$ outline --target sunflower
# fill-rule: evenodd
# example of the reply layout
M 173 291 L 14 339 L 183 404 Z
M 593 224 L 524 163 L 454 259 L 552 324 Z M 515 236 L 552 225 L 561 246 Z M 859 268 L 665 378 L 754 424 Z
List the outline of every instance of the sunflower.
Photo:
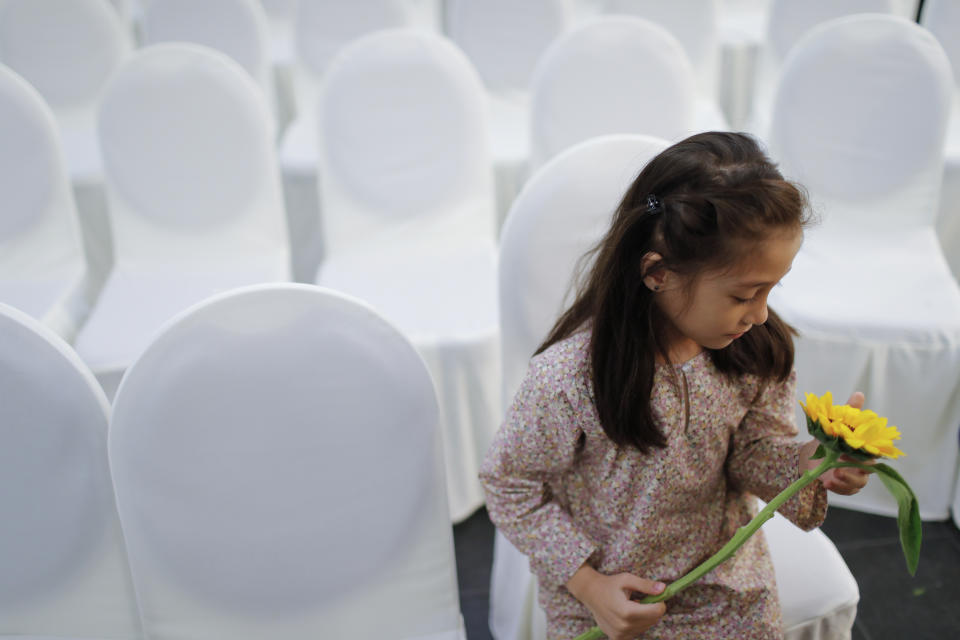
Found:
M 825 445 L 862 459 L 879 457 L 896 458 L 906 455 L 894 446 L 893 441 L 901 438 L 897 427 L 887 424 L 887 419 L 869 410 L 863 410 L 847 405 L 833 405 L 832 393 L 828 392 L 819 398 L 810 392 L 805 394 L 806 403 L 800 402 L 807 417 L 808 429 L 812 435 Z

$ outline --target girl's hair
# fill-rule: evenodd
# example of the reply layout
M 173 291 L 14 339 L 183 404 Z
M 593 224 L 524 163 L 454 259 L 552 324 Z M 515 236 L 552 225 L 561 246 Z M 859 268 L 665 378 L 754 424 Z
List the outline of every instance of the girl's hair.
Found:
M 667 443 L 654 421 L 651 406 L 656 354 L 667 355 L 660 337 L 667 321 L 654 303 L 653 292 L 642 282 L 642 259 L 650 251 L 663 256 L 646 275 L 664 269 L 690 276 L 689 285 L 706 270 L 731 268 L 774 229 L 801 229 L 810 222 L 807 200 L 801 188 L 785 180 L 753 138 L 740 133 L 710 132 L 694 135 L 664 150 L 646 165 L 624 195 L 606 235 L 583 259 L 594 257 L 594 264 L 579 288 L 574 302 L 560 317 L 536 353 L 590 325 L 592 379 L 598 416 L 605 432 L 617 445 L 634 445 L 643 453 Z M 769 309 L 767 322 L 756 326 L 726 348 L 708 351 L 716 369 L 730 376 L 754 374 L 764 379 L 786 380 L 793 368 L 793 329 Z M 650 206 L 650 196 L 655 196 L 661 204 Z

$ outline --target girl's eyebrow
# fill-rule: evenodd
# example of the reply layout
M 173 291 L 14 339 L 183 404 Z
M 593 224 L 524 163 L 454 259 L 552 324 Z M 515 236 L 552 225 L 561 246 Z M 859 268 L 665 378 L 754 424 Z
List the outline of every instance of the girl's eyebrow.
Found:
M 783 277 L 784 277 L 789 273 L 791 269 L 788 269 L 780 279 L 774 282 L 766 281 L 762 281 L 746 283 L 741 283 L 736 286 L 744 288 L 751 288 L 760 287 L 779 284 Z

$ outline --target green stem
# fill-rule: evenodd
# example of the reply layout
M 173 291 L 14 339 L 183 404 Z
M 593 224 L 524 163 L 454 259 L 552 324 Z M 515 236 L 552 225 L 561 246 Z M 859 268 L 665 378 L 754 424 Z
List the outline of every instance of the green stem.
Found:
M 739 528 L 731 540 L 709 558 L 687 574 L 667 586 L 660 594 L 647 596 L 638 602 L 646 604 L 659 602 L 669 598 L 681 591 L 729 558 L 765 523 L 773 517 L 775 511 L 785 502 L 801 489 L 815 480 L 826 471 L 835 466 L 854 466 L 847 463 L 837 464 L 838 453 L 827 449 L 824 460 L 815 468 L 807 471 L 770 501 L 749 523 Z M 594 627 L 574 640 L 597 640 L 605 636 L 599 627 Z

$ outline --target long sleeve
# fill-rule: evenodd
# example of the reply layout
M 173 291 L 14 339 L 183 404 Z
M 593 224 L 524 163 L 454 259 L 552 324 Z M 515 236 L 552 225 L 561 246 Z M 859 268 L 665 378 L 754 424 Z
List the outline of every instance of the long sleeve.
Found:
M 798 431 L 794 423 L 796 388 L 796 374 L 792 373 L 788 380 L 782 383 L 771 382 L 764 385 L 735 432 L 727 462 L 727 475 L 732 485 L 740 490 L 750 492 L 768 502 L 799 477 L 799 451 L 801 444 L 794 439 Z M 821 525 L 826 515 L 827 499 L 825 490 L 821 482 L 813 482 L 781 506 L 779 511 L 800 528 L 809 530 Z
M 573 466 L 582 443 L 583 433 L 578 424 L 578 412 L 557 380 L 557 371 L 534 360 L 486 456 L 480 472 L 491 520 L 518 549 L 529 557 L 531 568 L 544 587 L 555 588 L 564 585 L 598 547 L 576 526 L 567 510 L 559 503 L 550 487 L 551 479 L 558 478 Z

